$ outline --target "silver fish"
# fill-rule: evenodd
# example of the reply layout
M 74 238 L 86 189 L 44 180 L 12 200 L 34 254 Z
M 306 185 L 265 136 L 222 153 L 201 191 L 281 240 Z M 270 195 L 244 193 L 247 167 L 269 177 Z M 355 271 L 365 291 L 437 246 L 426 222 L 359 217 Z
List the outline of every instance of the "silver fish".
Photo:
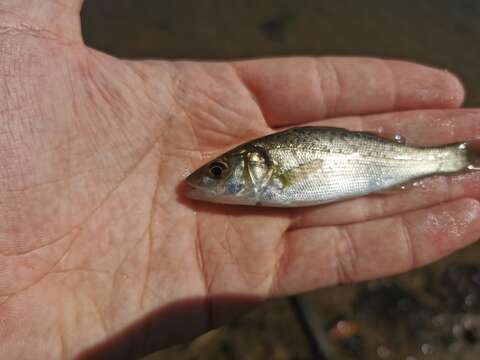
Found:
M 469 143 L 459 143 L 435 147 L 407 146 L 400 135 L 391 140 L 371 133 L 349 131 L 345 129 L 326 127 L 299 127 L 280 132 L 248 142 L 226 153 L 197 170 L 188 177 L 187 181 L 193 189 L 186 196 L 192 199 L 228 204 L 286 207 L 308 206 L 328 203 L 387 190 L 428 176 L 478 170 L 476 163 L 478 155 Z

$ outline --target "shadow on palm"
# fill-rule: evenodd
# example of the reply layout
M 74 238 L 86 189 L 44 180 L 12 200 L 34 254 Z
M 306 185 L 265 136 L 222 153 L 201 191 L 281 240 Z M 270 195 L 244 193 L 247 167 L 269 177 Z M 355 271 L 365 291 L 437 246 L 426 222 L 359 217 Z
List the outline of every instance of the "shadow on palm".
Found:
M 226 294 L 213 296 L 185 299 L 173 302 L 147 314 L 111 338 L 85 350 L 76 357 L 80 360 L 103 359 L 135 359 L 170 345 L 174 342 L 179 343 L 189 340 L 201 334 L 207 329 L 216 328 L 232 318 L 248 311 L 253 307 L 259 304 L 263 299 L 243 294 Z

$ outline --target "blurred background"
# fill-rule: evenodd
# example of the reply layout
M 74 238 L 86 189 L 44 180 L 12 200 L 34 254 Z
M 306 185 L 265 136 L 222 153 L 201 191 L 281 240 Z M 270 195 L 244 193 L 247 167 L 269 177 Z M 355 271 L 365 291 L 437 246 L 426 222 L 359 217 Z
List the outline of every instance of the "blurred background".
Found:
M 406 59 L 445 68 L 459 75 L 467 87 L 467 106 L 480 106 L 480 0 L 404 0 L 395 2 L 382 0 L 201 0 L 86 0 L 82 15 L 84 37 L 88 45 L 121 58 L 155 58 L 217 60 L 288 55 L 359 55 Z M 410 274 L 385 280 L 320 290 L 297 298 L 271 301 L 250 314 L 189 343 L 180 345 L 149 356 L 147 360 L 180 359 L 385 359 L 392 360 L 439 359 L 480 359 L 480 243 L 440 262 Z

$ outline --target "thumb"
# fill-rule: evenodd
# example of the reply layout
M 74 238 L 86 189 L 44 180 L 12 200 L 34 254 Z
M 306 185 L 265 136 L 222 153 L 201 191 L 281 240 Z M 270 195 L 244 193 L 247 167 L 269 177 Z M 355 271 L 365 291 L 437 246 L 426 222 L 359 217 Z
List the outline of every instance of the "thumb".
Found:
M 10 29 L 24 31 L 32 31 L 36 33 L 44 34 L 48 37 L 54 37 L 63 41 L 70 42 L 82 42 L 80 15 L 80 11 L 84 0 L 2 0 L 0 3 L 0 26 L 8 30 Z

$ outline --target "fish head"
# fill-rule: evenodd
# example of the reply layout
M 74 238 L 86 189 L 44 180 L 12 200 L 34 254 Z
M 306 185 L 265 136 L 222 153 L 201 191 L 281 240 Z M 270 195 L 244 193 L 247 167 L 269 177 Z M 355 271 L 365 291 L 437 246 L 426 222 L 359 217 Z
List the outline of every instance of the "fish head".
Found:
M 193 188 L 186 194 L 189 199 L 199 200 L 217 203 L 241 205 L 254 205 L 257 203 L 258 193 L 271 176 L 271 167 L 266 152 L 261 149 L 247 147 L 233 150 L 213 160 L 200 168 L 187 177 L 186 182 Z

